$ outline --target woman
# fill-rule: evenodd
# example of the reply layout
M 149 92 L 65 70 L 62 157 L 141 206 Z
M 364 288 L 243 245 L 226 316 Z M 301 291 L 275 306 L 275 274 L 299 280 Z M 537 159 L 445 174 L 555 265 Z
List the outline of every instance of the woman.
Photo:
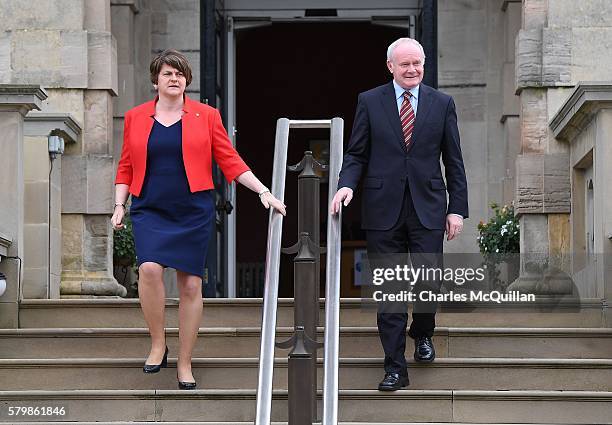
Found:
M 176 268 L 179 293 L 179 347 L 177 367 L 177 377 L 180 389 L 193 389 L 197 386 L 191 370 L 191 358 L 201 320 L 203 304 L 201 287 L 207 248 L 215 212 L 212 176 L 212 159 L 216 161 L 229 182 L 235 180 L 258 193 L 262 203 L 266 208 L 273 207 L 285 216 L 285 205 L 273 196 L 249 169 L 232 146 L 217 110 L 188 98 L 184 93 L 192 78 L 192 73 L 186 57 L 176 50 L 166 50 L 155 57 L 150 66 L 151 81 L 158 94 L 156 99 L 135 107 L 125 114 L 124 140 L 115 183 L 115 207 L 111 220 L 114 230 L 123 228 L 126 200 L 132 195 L 131 213 L 139 271 L 139 298 L 151 336 L 151 350 L 143 368 L 144 373 L 154 373 L 167 366 L 168 351 L 165 338 L 164 323 L 165 292 L 162 277 L 164 267 Z

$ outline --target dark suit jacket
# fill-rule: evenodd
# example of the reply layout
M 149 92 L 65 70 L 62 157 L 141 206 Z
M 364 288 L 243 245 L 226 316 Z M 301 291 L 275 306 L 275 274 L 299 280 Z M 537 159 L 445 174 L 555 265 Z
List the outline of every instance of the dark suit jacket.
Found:
M 452 97 L 425 85 L 420 84 L 417 114 L 410 147 L 406 151 L 393 84 L 391 82 L 360 94 L 351 136 L 339 178 L 338 188 L 347 187 L 355 190 L 363 176 L 362 228 L 366 230 L 389 230 L 398 220 L 407 183 L 417 215 L 422 225 L 429 229 L 444 229 L 447 213 L 456 213 L 468 218 L 467 184 L 460 145 L 455 106 Z M 441 173 L 440 156 L 444 164 L 446 184 Z

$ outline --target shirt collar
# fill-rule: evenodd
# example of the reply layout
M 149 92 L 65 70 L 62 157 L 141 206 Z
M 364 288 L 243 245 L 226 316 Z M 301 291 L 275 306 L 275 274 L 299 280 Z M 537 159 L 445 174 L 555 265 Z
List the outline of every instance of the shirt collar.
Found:
M 403 96 L 403 94 L 406 90 L 400 86 L 399 85 L 395 80 L 393 80 L 393 84 L 396 96 L 396 100 Z M 418 102 L 420 84 L 417 86 L 408 90 Z

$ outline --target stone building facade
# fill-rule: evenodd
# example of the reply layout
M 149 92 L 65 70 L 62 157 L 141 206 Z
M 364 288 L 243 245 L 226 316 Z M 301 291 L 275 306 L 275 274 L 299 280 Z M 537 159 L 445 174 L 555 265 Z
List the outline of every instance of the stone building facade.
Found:
M 154 96 L 147 71 L 152 55 L 170 46 L 185 52 L 194 67 L 193 83 L 187 90 L 192 99 L 200 99 L 201 28 L 200 9 L 207 1 L 187 0 L 46 0 L 35 3 L 17 0 L 0 0 L 0 107 L 2 131 L 0 135 L 0 195 L 0 268 L 11 282 L 19 280 L 21 285 L 0 298 L 2 324 L 11 323 L 20 291 L 24 298 L 123 296 L 126 289 L 117 283 L 112 274 L 112 231 L 108 220 L 113 206 L 113 178 L 122 142 L 123 116 L 128 109 Z M 605 141 L 612 128 L 608 125 L 610 53 L 612 42 L 612 3 L 602 0 L 576 2 L 568 0 L 438 0 L 437 5 L 438 87 L 455 98 L 470 191 L 470 217 L 460 241 L 447 245 L 446 252 L 477 252 L 476 223 L 488 219 L 490 202 L 515 203 L 521 220 L 521 252 L 554 257 L 557 267 L 574 276 L 582 264 L 571 255 L 586 250 L 588 236 L 594 239 L 592 253 L 610 253 L 610 218 L 604 165 L 611 155 Z M 418 15 L 421 1 L 351 2 L 285 1 L 281 7 L 274 2 L 229 0 L 214 3 L 239 29 L 241 22 L 294 22 L 307 20 L 307 9 L 336 8 L 338 22 L 352 20 L 347 4 L 374 17 L 386 13 L 407 17 Z M 598 283 L 584 283 L 580 290 L 585 297 L 610 297 L 610 284 L 604 284 L 605 273 L 600 268 Z M 50 161 L 46 142 L 50 135 L 61 136 L 65 145 L 65 152 Z M 534 289 L 539 279 L 529 269 L 526 259 L 517 287 Z M 586 237 L 589 209 L 588 202 L 593 202 L 594 227 Z M 585 179 L 594 182 L 593 201 L 582 186 Z M 325 47 L 340 53 L 343 47 L 332 44 Z M 385 60 L 361 56 L 360 61 Z M 218 50 L 219 61 L 229 53 Z M 381 58 L 387 45 L 380 46 Z
M 609 261 L 611 245 L 606 201 L 611 195 L 607 186 L 605 164 L 610 160 L 609 149 L 603 142 L 610 128 L 606 126 L 609 76 L 611 65 L 607 58 L 612 39 L 611 3 L 603 1 L 587 2 L 528 0 L 523 2 L 522 25 L 516 40 L 516 89 L 520 99 L 520 152 L 516 162 L 517 183 L 516 202 L 521 221 L 521 251 L 524 257 L 521 276 L 515 286 L 522 289 L 556 293 L 575 291 L 583 298 L 609 299 L 610 293 Z M 548 264 L 571 278 L 554 278 L 551 284 L 543 284 L 539 272 L 544 258 Z

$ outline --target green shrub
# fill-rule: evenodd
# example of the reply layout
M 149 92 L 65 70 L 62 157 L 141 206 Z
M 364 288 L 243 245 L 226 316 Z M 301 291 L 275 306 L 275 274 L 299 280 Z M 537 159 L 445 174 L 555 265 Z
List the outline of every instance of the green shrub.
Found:
M 501 209 L 495 202 L 490 205 L 495 214 L 486 224 L 482 220 L 478 225 L 479 234 L 478 241 L 480 251 L 485 257 L 497 254 L 516 254 L 520 252 L 520 240 L 519 221 L 514 212 L 514 207 L 505 205 Z
M 132 223 L 129 215 L 125 215 L 123 222 L 125 226 L 123 229 L 114 232 L 114 240 L 113 255 L 115 264 L 127 265 L 134 267 L 136 264 L 136 257 L 134 240 L 133 235 Z
M 494 216 L 485 224 L 482 220 L 478 225 L 479 235 L 477 239 L 479 245 L 480 251 L 484 258 L 484 262 L 489 274 L 489 281 L 490 289 L 500 290 L 505 291 L 508 285 L 518 276 L 520 263 L 519 255 L 520 251 L 520 227 L 518 218 L 514 212 L 514 207 L 506 205 L 500 208 L 495 202 L 490 205 L 494 212 Z M 500 270 L 500 264 L 505 264 L 505 272 L 502 280 Z

